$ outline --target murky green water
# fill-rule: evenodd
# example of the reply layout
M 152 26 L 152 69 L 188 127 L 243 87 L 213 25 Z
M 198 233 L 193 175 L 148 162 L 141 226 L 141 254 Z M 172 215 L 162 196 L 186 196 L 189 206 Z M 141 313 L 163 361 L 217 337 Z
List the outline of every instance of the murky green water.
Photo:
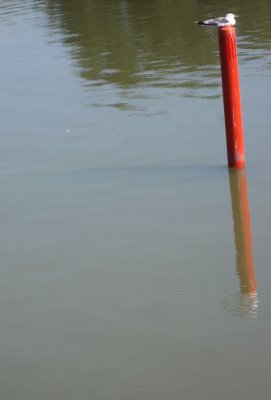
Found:
M 271 399 L 270 375 L 271 283 L 270 261 L 271 187 L 270 161 L 271 9 L 269 0 L 207 1 L 147 0 L 0 0 L 0 43 L 1 53 L 0 206 L 1 228 L 0 310 L 1 326 L 0 351 L 0 397 L 4 400 L 150 400 Z M 237 32 L 247 160 L 247 171 L 229 172 L 226 166 L 226 151 L 216 30 L 195 27 L 194 20 L 223 14 L 229 10 L 239 14 Z

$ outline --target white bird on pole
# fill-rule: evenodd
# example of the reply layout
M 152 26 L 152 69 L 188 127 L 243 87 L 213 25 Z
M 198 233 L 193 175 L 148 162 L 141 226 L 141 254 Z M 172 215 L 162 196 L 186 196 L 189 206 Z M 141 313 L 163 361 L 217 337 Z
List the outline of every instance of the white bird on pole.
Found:
M 195 24 L 198 24 L 204 26 L 213 26 L 217 27 L 234 26 L 236 23 L 236 18 L 239 16 L 232 14 L 234 13 L 227 13 L 225 17 L 220 17 L 216 18 L 208 19 L 204 21 L 196 21 Z

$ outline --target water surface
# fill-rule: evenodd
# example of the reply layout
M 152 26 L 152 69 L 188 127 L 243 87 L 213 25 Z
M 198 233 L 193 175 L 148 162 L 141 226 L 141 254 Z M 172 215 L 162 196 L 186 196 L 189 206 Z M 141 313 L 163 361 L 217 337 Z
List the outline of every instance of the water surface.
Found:
M 43 0 L 5 1 L 0 2 L 1 89 L 0 172 L 1 191 L 0 200 L 1 230 L 0 311 L 2 332 L 0 342 L 0 394 L 4 400 L 58 399 L 133 400 L 183 398 L 189 400 L 270 399 L 270 331 L 271 325 L 270 264 L 271 180 L 269 170 L 270 151 L 271 12 L 269 0 L 260 0 L 256 3 L 246 0 L 220 2 L 216 1 L 138 0 Z M 223 14 L 230 10 L 239 15 L 237 32 L 245 134 L 247 166 L 246 171 L 236 172 L 227 170 L 225 139 L 216 31 L 195 27 L 194 20 Z

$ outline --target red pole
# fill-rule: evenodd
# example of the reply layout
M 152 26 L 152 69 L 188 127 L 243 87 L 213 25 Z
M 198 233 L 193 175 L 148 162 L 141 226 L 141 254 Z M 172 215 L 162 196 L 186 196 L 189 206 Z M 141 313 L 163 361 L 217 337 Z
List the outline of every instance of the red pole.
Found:
M 231 167 L 240 168 L 245 166 L 244 143 L 243 135 L 242 116 L 240 90 L 237 53 L 236 44 L 235 28 L 232 26 L 227 26 L 218 29 L 219 35 L 219 41 L 222 79 L 223 95 L 225 121 L 227 146 L 228 166 Z

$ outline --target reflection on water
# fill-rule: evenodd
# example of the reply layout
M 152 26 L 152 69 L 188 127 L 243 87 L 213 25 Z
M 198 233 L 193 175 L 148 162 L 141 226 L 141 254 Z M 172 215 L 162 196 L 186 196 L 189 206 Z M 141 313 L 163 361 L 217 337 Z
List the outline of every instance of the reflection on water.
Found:
M 80 67 L 80 75 L 91 85 L 100 86 L 108 84 L 113 84 L 122 87 L 139 85 L 143 87 L 150 86 L 155 87 L 180 88 L 184 96 L 213 98 L 220 95 L 220 77 L 216 31 L 203 29 L 194 26 L 193 21 L 201 16 L 208 16 L 210 12 L 210 6 L 199 1 L 187 2 L 156 0 L 142 1 L 120 0 L 92 0 L 88 1 L 80 0 L 45 0 L 45 11 L 48 17 L 48 24 L 52 32 L 60 30 L 64 34 L 63 41 L 69 48 L 72 56 Z M 241 24 L 238 28 L 240 39 L 242 45 L 241 56 L 248 57 L 246 47 L 251 41 L 258 46 L 258 53 L 254 55 L 250 52 L 249 57 L 259 56 L 259 41 L 263 50 L 265 46 L 270 47 L 270 29 L 258 30 L 258 23 L 268 26 L 271 20 L 269 0 L 261 0 L 262 8 L 248 0 L 244 0 L 234 4 L 235 11 L 242 15 Z M 221 13 L 221 7 L 218 1 L 212 8 L 212 12 Z M 254 11 L 257 16 L 255 20 Z
M 68 49 L 70 55 L 76 64 L 76 69 L 88 90 L 103 88 L 113 91 L 134 87 L 133 98 L 141 99 L 142 94 L 135 90 L 151 87 L 153 91 L 165 88 L 171 90 L 178 89 L 178 93 L 185 97 L 214 99 L 221 96 L 221 88 L 219 62 L 216 30 L 203 29 L 194 25 L 194 21 L 202 17 L 209 17 L 210 13 L 220 15 L 222 11 L 220 2 L 216 1 L 211 4 L 197 0 L 190 2 L 182 2 L 174 0 L 151 0 L 147 1 L 115 0 L 30 0 L 26 2 L 15 2 L 1 1 L 0 12 L 3 18 L 7 14 L 25 11 L 30 8 L 46 16 L 45 24 L 49 29 L 50 42 L 61 41 Z M 240 0 L 229 6 L 241 16 L 238 25 L 238 44 L 240 52 L 240 60 L 252 60 L 265 56 L 265 50 L 270 48 L 270 31 L 271 13 L 269 0 L 261 0 L 255 4 L 249 0 Z M 116 105 L 125 103 L 123 110 L 136 108 L 128 93 L 120 91 L 117 95 Z M 108 106 L 111 102 L 100 101 L 93 105 Z M 150 96 L 157 96 L 154 92 Z
M 249 313 L 254 318 L 257 314 L 259 302 L 257 292 L 257 285 L 254 266 L 251 226 L 246 173 L 245 169 L 233 170 L 235 169 L 229 169 L 229 177 L 231 198 L 234 234 L 236 253 L 236 272 L 239 278 L 240 294 L 240 304 L 236 306 L 241 314 Z

